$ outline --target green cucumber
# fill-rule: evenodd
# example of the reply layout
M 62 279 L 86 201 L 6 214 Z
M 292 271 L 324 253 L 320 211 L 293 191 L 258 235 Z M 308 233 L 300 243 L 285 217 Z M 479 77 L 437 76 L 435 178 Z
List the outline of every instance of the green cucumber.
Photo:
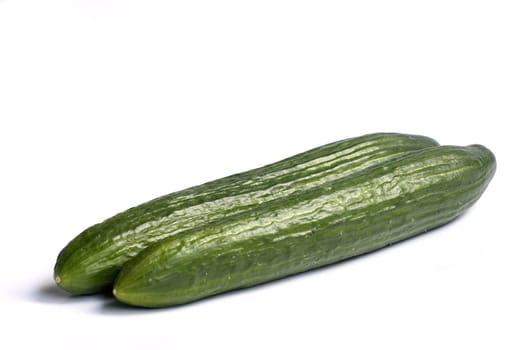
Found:
M 194 228 L 152 245 L 126 264 L 115 281 L 113 293 L 118 300 L 127 304 L 144 307 L 160 307 L 182 304 L 227 291 L 252 286 L 330 264 L 378 249 L 421 233 L 446 223 L 459 216 L 479 198 L 495 173 L 496 163 L 492 152 L 479 144 L 465 147 L 445 146 L 428 148 L 412 152 L 402 157 L 378 164 L 362 171 L 268 203 L 259 207 L 204 226 Z
M 422 148 L 437 146 L 437 142 L 427 137 L 392 133 L 377 133 L 340 141 L 316 148 L 270 165 L 210 182 L 161 197 L 132 208 L 87 229 L 71 241 L 59 254 L 55 268 L 55 280 L 60 287 L 74 294 L 88 294 L 110 289 L 117 274 L 125 263 L 151 244 L 193 227 L 201 225 L 260 206 L 264 206 L 267 202 L 293 194 L 359 171 L 368 167 Z

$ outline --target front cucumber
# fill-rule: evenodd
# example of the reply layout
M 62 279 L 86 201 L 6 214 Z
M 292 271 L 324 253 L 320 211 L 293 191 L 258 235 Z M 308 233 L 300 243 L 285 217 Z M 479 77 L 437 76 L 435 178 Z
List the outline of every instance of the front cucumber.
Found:
M 257 208 L 205 226 L 194 228 L 155 244 L 127 263 L 116 280 L 113 292 L 117 299 L 127 304 L 145 307 L 158 307 L 182 304 L 234 289 L 247 287 L 298 273 L 343 260 L 387 246 L 444 224 L 457 217 L 477 201 L 495 173 L 496 163 L 494 156 L 486 147 L 477 145 L 465 147 L 444 146 L 424 149 L 410 153 L 403 157 L 381 163 L 361 172 L 325 183 L 311 189 L 262 205 Z

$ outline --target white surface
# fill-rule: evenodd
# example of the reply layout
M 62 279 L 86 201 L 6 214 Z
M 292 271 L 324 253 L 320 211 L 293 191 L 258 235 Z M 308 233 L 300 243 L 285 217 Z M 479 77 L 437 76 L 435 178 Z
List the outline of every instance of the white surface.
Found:
M 523 201 L 523 128 L 519 123 L 525 115 L 525 10 L 523 1 L 267 1 L 0 0 L 0 202 L 2 241 L 0 248 L 0 349 L 189 348 L 250 349 L 385 349 L 524 349 L 525 311 Z M 327 142 L 375 131 L 395 131 L 430 135 L 444 144 L 482 143 L 492 149 L 498 158 L 498 172 L 483 197 L 464 217 L 448 226 L 374 254 L 294 278 L 176 308 L 151 311 L 123 307 L 107 296 L 72 298 L 53 285 L 52 270 L 58 251 L 84 228 L 129 207 L 162 194 L 268 163 Z

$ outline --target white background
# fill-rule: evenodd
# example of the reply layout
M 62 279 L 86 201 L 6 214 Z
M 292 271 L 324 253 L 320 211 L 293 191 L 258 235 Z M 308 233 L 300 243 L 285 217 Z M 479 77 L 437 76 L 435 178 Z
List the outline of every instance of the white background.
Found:
M 0 0 L 0 304 L 0 349 L 94 349 L 111 348 L 326 349 L 525 349 L 525 314 L 523 197 L 523 158 L 525 130 L 519 121 L 525 116 L 525 3 L 521 1 L 331 1 L 73 0 Z M 482 143 L 494 151 L 498 160 L 498 173 L 479 202 L 464 217 L 441 229 L 384 250 L 319 271 L 176 308 L 146 310 L 124 307 L 108 296 L 71 297 L 54 286 L 51 273 L 59 250 L 81 230 L 122 210 L 168 192 L 258 166 L 328 142 L 376 131 L 393 131 L 429 135 L 444 144 Z

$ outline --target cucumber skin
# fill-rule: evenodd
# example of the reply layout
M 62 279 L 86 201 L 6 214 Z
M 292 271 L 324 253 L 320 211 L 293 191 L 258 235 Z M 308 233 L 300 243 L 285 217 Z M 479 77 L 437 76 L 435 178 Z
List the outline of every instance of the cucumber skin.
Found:
M 151 246 L 125 265 L 116 280 L 113 292 L 116 298 L 126 304 L 144 307 L 162 307 L 182 304 L 227 291 L 256 285 L 333 263 L 379 249 L 442 225 L 459 216 L 479 198 L 495 173 L 496 163 L 494 155 L 484 146 L 474 145 L 466 147 L 443 146 L 416 151 L 402 158 L 383 163 L 359 173 L 267 205 L 208 226 L 188 231 Z
M 163 196 L 125 211 L 87 229 L 71 241 L 59 254 L 54 270 L 55 280 L 60 287 L 74 294 L 90 294 L 110 289 L 118 272 L 125 263 L 151 244 L 190 228 L 250 209 L 271 200 L 291 194 L 352 173 L 387 159 L 393 158 L 414 150 L 438 145 L 437 141 L 423 136 L 391 133 L 376 133 L 339 141 L 310 150 L 269 165 Z

